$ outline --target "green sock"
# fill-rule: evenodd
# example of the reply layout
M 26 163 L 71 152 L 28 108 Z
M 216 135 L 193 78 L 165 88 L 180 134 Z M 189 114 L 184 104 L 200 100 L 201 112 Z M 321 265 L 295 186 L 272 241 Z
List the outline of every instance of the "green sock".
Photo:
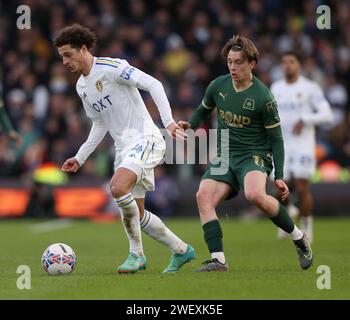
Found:
M 205 240 L 210 253 L 215 252 L 223 252 L 223 245 L 222 241 L 223 235 L 222 230 L 220 224 L 218 220 L 212 220 L 214 221 L 210 221 L 203 225 L 204 234 L 204 238 Z
M 288 233 L 290 233 L 293 231 L 294 227 L 294 223 L 290 217 L 288 213 L 286 208 L 280 203 L 279 204 L 279 210 L 276 216 L 269 219 L 277 226 L 283 230 Z

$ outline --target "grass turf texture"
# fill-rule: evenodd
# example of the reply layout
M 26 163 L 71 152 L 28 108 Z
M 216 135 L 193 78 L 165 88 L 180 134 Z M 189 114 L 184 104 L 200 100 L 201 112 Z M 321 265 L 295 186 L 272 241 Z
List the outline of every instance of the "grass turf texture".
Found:
M 86 221 L 74 221 L 70 227 L 47 232 L 35 233 L 33 227 L 39 221 L 29 220 L 0 220 L 1 253 L 0 258 L 0 299 L 234 299 L 350 299 L 350 268 L 349 241 L 350 219 L 316 219 L 315 225 L 314 264 L 309 270 L 303 271 L 299 266 L 295 249 L 289 239 L 277 241 L 276 236 L 276 228 L 267 218 L 250 223 L 244 223 L 236 219 L 222 220 L 222 226 L 224 234 L 224 247 L 231 271 L 224 273 L 194 273 L 193 270 L 200 266 L 201 262 L 209 258 L 199 222 L 195 219 L 168 220 L 167 225 L 186 241 L 196 247 L 197 259 L 182 268 L 178 274 L 163 275 L 159 273 L 168 265 L 170 254 L 168 250 L 144 234 L 144 247 L 148 262 L 148 270 L 131 275 L 120 275 L 115 273 L 115 269 L 127 257 L 128 245 L 121 222 L 103 224 Z M 40 259 L 45 247 L 56 242 L 62 242 L 71 246 L 78 257 L 77 267 L 70 276 L 48 276 L 41 267 Z M 16 281 L 19 276 L 16 272 L 18 265 L 28 265 L 31 269 L 31 290 L 17 290 Z M 319 290 L 316 285 L 317 279 L 321 275 L 316 272 L 319 265 L 328 265 L 331 269 L 331 290 Z

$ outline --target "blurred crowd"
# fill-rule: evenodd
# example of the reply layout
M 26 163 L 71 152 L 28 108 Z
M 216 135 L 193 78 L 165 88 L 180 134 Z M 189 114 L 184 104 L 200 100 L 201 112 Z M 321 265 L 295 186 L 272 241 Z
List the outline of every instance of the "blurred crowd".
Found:
M 102 0 L 90 1 L 68 0 L 24 0 L 18 1 L 2 1 L 0 5 L 0 56 L 1 64 L 0 83 L 5 106 L 14 125 L 23 138 L 23 145 L 16 150 L 4 136 L 0 134 L 0 176 L 19 176 L 34 170 L 42 163 L 53 162 L 60 166 L 66 158 L 73 156 L 87 136 L 90 128 L 90 122 L 85 116 L 80 100 L 75 91 L 77 76 L 69 73 L 63 66 L 57 51 L 52 44 L 52 40 L 61 28 L 73 23 L 80 23 L 96 32 L 98 40 L 93 55 L 125 58 L 131 64 L 159 79 L 163 84 L 171 104 L 175 120 L 186 120 L 199 103 L 209 82 L 219 75 L 227 73 L 226 65 L 220 56 L 220 51 L 225 42 L 234 34 L 246 35 L 253 40 L 260 52 L 260 60 L 254 72 L 268 85 L 282 76 L 278 55 L 293 48 L 303 56 L 303 71 L 306 76 L 318 82 L 322 87 L 335 115 L 335 121 L 332 125 L 318 129 L 319 162 L 332 159 L 343 167 L 350 167 L 350 1 L 322 1 L 312 0 L 300 1 L 258 0 L 236 1 L 212 0 L 205 1 L 195 0 L 132 0 L 124 1 Z M 106 138 L 86 163 L 79 174 L 91 174 L 107 178 L 111 176 L 114 153 L 111 138 Z M 164 183 L 164 190 L 174 188 L 172 176 L 190 177 L 203 171 L 203 166 L 179 166 L 165 165 L 156 174 Z M 319 30 L 316 26 L 316 7 L 322 4 L 330 5 L 331 11 L 331 30 Z M 23 4 L 31 7 L 31 30 L 20 30 L 16 28 L 17 6 Z M 156 124 L 162 126 L 158 112 L 150 96 L 143 93 L 146 104 Z

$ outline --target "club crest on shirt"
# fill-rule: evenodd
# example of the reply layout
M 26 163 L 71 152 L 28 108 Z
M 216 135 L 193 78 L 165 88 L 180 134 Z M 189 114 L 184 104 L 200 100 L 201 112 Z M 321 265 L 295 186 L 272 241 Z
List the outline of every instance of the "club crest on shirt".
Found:
M 254 110 L 255 106 L 255 100 L 250 98 L 246 98 L 242 107 L 245 109 L 252 110 Z
M 104 91 L 103 90 L 103 86 L 102 82 L 98 80 L 99 81 L 96 81 L 95 85 L 97 90 L 100 92 Z

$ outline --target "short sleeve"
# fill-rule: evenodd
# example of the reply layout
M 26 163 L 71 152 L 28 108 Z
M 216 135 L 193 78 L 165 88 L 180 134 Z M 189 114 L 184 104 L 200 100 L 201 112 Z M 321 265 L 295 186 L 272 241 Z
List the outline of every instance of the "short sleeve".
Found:
M 266 129 L 270 129 L 276 127 L 280 125 L 280 118 L 278 113 L 277 104 L 277 103 L 274 97 L 270 91 L 267 95 L 262 107 L 263 120 L 264 126 Z
M 208 86 L 205 92 L 202 102 L 203 107 L 209 109 L 213 109 L 216 107 L 215 102 L 214 95 L 215 89 L 215 85 L 213 81 L 208 85 Z

